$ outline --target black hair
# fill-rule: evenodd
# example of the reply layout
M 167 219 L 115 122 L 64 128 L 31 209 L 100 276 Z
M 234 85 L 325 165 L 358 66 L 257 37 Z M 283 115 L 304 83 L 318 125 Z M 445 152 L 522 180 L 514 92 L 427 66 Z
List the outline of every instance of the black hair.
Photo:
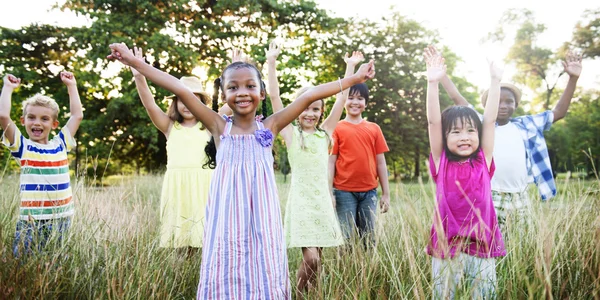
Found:
M 475 127 L 477 129 L 479 140 L 478 148 L 467 158 L 471 160 L 476 160 L 481 147 L 482 131 L 482 123 L 476 111 L 468 106 L 451 106 L 444 110 L 441 115 L 442 120 L 443 146 L 447 156 L 450 161 L 459 161 L 466 158 L 453 154 L 449 149 L 447 143 L 447 136 L 460 119 L 462 125 L 468 124 Z
M 368 86 L 364 83 L 361 83 L 354 85 L 351 87 L 348 95 L 353 95 L 358 94 L 364 98 L 365 100 L 365 104 L 368 103 L 369 99 L 369 93 Z
M 256 66 L 252 64 L 244 62 L 238 61 L 230 64 L 224 69 L 220 77 L 214 80 L 213 85 L 214 92 L 212 98 L 212 107 L 213 111 L 218 112 L 218 108 L 219 90 L 224 94 L 223 79 L 227 71 L 231 69 L 236 70 L 242 68 L 246 68 L 253 69 L 256 73 L 259 79 L 260 83 L 261 92 L 266 95 L 266 86 L 263 80 L 260 72 Z M 202 167 L 204 168 L 216 169 L 216 155 L 217 151 L 214 136 L 212 136 L 210 140 L 205 147 L 206 160 Z M 262 116 L 266 118 L 267 114 L 267 108 L 266 101 L 262 100 Z

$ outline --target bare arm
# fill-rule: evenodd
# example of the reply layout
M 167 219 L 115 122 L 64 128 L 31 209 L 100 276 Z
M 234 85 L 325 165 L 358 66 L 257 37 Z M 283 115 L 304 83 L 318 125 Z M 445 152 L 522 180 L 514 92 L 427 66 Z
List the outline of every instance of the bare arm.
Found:
M 493 157 L 494 141 L 495 129 L 499 103 L 500 93 L 500 82 L 502 77 L 503 71 L 502 69 L 498 68 L 494 62 L 490 62 L 490 75 L 491 79 L 489 92 L 484 111 L 482 124 L 483 130 L 482 135 L 481 148 L 484 152 L 488 169 L 490 169 L 491 163 Z
M 566 57 L 566 61 L 562 62 L 565 72 L 569 75 L 569 79 L 566 87 L 560 99 L 553 110 L 554 117 L 552 122 L 555 122 L 565 117 L 571 102 L 576 86 L 579 77 L 582 69 L 582 63 L 581 65 L 582 56 L 569 51 Z
M 338 155 L 330 155 L 328 161 L 328 175 L 329 189 L 332 200 L 333 206 L 335 209 L 336 205 L 335 197 L 333 193 L 333 183 L 335 172 L 335 167 Z
M 371 79 L 375 76 L 374 62 L 371 60 L 368 64 L 363 64 L 357 72 L 350 77 L 346 78 L 340 80 L 319 85 L 310 89 L 301 95 L 288 106 L 282 110 L 274 114 L 265 120 L 265 126 L 269 127 L 276 135 L 279 131 L 281 127 L 282 129 L 299 116 L 302 111 L 311 103 L 315 101 L 336 94 L 340 89 L 340 82 L 342 86 L 342 90 L 350 87 L 353 85 L 364 82 L 369 79 Z
M 275 42 L 271 42 L 268 49 L 265 50 L 267 60 L 268 72 L 268 91 L 271 101 L 273 112 L 276 113 L 284 109 L 280 93 L 279 85 L 277 75 L 277 59 L 280 52 L 280 48 Z M 293 134 L 291 125 L 286 125 L 280 132 L 280 134 L 283 138 L 285 142 L 286 146 L 291 145 Z
M 332 135 L 334 130 L 342 115 L 343 109 L 346 101 L 348 97 L 349 90 L 347 89 L 336 95 L 336 100 L 331 110 L 329 115 L 323 122 L 321 126 L 328 134 L 330 136 Z M 362 52 L 358 51 L 354 51 L 351 57 L 349 57 L 347 52 L 344 58 L 346 65 L 346 71 L 344 77 L 345 78 L 352 76 L 354 73 L 355 66 L 364 60 Z
M 70 103 L 70 117 L 65 126 L 66 126 L 72 136 L 76 136 L 75 135 L 83 118 L 83 110 L 80 98 L 78 92 L 76 80 L 74 75 L 70 72 L 64 71 L 60 73 L 60 77 L 63 82 L 67 87 Z
M 382 214 L 388 211 L 390 204 L 390 195 L 389 184 L 387 164 L 386 165 L 385 155 L 382 153 L 376 155 L 377 163 L 377 173 L 382 190 L 382 195 L 380 203 L 380 207 Z
M 149 116 L 154 125 L 168 138 L 168 132 L 172 124 L 172 120 L 168 116 L 156 103 L 144 76 L 135 69 L 131 68 L 132 73 L 134 77 L 135 84 L 141 101 Z M 143 60 L 142 49 L 138 47 L 134 47 L 134 54 L 136 58 Z
M 3 79 L 3 86 L 2 91 L 0 95 L 0 126 L 4 131 L 4 135 L 11 146 L 14 142 L 14 135 L 16 127 L 10 116 L 11 104 L 11 97 L 13 92 L 20 84 L 21 80 L 13 75 L 11 74 L 6 74 Z
M 186 106 L 197 119 L 206 126 L 213 136 L 219 136 L 225 125 L 225 120 L 205 105 L 184 85 L 176 78 L 149 65 L 134 56 L 124 44 L 115 43 L 110 45 L 111 53 L 108 57 L 110 59 L 115 59 L 125 64 L 134 68 L 153 82 L 175 94 Z
M 427 75 L 428 79 L 427 92 L 427 113 L 428 125 L 429 141 L 432 155 L 435 165 L 435 170 L 439 169 L 440 160 L 443 149 L 443 135 L 442 128 L 441 111 L 439 101 L 439 83 L 441 79 L 445 74 L 446 67 L 444 63 L 444 59 L 438 55 L 431 55 L 427 53 L 425 55 L 425 59 L 427 66 Z
M 469 104 L 467 100 L 462 96 L 456 87 L 447 74 L 440 79 L 440 81 L 444 89 L 456 105 L 468 106 Z M 429 56 L 438 55 L 442 56 L 440 52 L 432 45 L 429 45 L 425 50 L 426 54 L 427 52 Z

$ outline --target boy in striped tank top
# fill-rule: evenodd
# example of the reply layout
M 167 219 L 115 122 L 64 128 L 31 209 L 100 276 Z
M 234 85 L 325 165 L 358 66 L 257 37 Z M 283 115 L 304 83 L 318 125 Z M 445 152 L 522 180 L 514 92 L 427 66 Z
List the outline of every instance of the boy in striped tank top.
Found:
M 59 107 L 55 100 L 42 94 L 37 94 L 23 102 L 23 114 L 20 119 L 26 131 L 28 137 L 24 136 L 11 119 L 10 114 L 12 93 L 20 84 L 20 79 L 10 74 L 5 75 L 0 101 L 0 125 L 4 131 L 1 142 L 10 150 L 11 154 L 18 162 L 21 168 L 20 182 L 21 200 L 19 219 L 17 223 L 13 251 L 14 255 L 18 257 L 22 253 L 28 254 L 34 249 L 42 250 L 54 233 L 59 241 L 64 231 L 68 229 L 74 211 L 67 154 L 76 144 L 73 138 L 83 117 L 83 112 L 74 75 L 69 72 L 60 72 L 60 78 L 67 87 L 70 103 L 71 116 L 65 126 L 60 130 L 59 134 L 49 139 L 50 132 L 59 126 L 58 117 Z

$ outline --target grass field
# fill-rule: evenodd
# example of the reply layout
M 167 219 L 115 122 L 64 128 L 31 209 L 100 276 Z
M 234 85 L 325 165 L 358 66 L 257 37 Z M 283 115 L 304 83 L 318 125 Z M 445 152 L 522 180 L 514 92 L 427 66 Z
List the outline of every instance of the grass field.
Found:
M 159 200 L 162 176 L 121 177 L 112 180 L 112 185 L 103 188 L 93 187 L 81 180 L 73 184 L 77 210 L 70 232 L 63 246 L 57 246 L 44 253 L 38 254 L 23 262 L 15 259 L 11 251 L 19 203 L 18 176 L 10 175 L 0 179 L 0 299 L 29 298 L 67 299 L 195 299 L 201 256 L 200 252 L 189 257 L 178 251 L 158 248 Z M 508 226 L 507 256 L 498 260 L 497 269 L 499 299 L 542 299 L 547 298 L 600 299 L 600 192 L 599 181 L 566 180 L 559 181 L 560 195 L 549 203 L 534 202 L 531 220 L 510 220 Z M 325 249 L 324 254 L 324 267 L 317 286 L 308 299 L 431 299 L 431 259 L 425 253 L 433 212 L 433 186 L 428 183 L 393 183 L 391 211 L 378 217 L 378 247 L 372 252 L 357 251 L 339 258 L 336 249 Z M 288 249 L 290 278 L 294 280 L 301 258 L 300 249 Z M 279 191 L 283 210 L 286 201 L 288 186 L 279 176 Z M 459 298 L 469 298 L 468 286 L 459 291 Z

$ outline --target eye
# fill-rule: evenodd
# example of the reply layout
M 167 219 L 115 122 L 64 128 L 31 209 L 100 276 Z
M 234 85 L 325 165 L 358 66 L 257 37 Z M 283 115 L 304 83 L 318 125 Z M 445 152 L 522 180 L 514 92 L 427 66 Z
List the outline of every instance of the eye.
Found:
M 253 84 L 249 84 L 248 87 L 248 88 L 252 88 L 251 89 L 256 87 L 257 86 Z
M 470 132 L 476 132 L 478 131 L 474 128 L 471 128 L 467 131 Z
M 229 90 L 233 90 L 237 89 L 237 86 L 228 86 L 227 89 Z

